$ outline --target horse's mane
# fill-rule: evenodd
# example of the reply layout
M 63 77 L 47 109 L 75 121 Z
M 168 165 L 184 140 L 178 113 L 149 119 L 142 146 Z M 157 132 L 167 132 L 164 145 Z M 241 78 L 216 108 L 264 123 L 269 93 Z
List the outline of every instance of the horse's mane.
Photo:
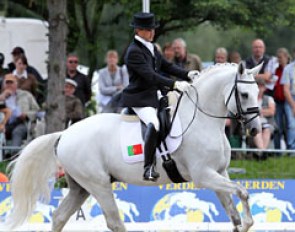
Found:
M 218 63 L 213 65 L 212 65 L 201 71 L 200 75 L 204 73 L 206 73 L 210 71 L 213 71 L 219 68 L 226 67 L 236 67 L 239 65 L 235 63 Z
M 239 64 L 233 63 L 219 63 L 212 65 L 204 69 L 199 73 L 199 77 L 196 79 L 198 80 L 203 77 L 208 75 L 206 75 L 206 74 L 217 71 L 221 68 L 227 67 L 229 68 L 236 67 L 237 69 L 238 65 Z

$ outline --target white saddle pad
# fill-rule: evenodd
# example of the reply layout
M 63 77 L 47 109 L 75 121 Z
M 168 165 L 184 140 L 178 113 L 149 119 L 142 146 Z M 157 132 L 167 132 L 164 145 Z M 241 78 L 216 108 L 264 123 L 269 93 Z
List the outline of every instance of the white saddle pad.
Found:
M 131 121 L 133 122 L 122 121 L 120 125 L 120 137 L 121 147 L 123 158 L 126 163 L 134 163 L 144 161 L 144 142 L 142 137 L 141 126 L 140 121 Z M 178 136 L 182 134 L 181 123 L 179 117 L 176 115 L 171 131 L 166 140 L 169 154 L 170 153 L 174 152 L 180 145 L 182 141 L 182 136 Z M 156 155 L 160 156 L 161 154 L 157 148 Z M 163 147 L 162 143 L 160 147 Z

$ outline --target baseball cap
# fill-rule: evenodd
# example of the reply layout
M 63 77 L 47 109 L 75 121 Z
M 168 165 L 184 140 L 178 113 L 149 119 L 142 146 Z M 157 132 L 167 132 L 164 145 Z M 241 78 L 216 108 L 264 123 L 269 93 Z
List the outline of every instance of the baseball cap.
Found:
M 66 84 L 70 84 L 76 88 L 78 84 L 77 83 L 77 82 L 68 78 L 66 78 L 65 81 Z

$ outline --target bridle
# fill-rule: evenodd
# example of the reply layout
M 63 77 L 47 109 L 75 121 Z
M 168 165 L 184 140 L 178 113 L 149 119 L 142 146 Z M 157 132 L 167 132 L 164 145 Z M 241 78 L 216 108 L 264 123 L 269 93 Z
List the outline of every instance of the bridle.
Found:
M 250 107 L 245 111 L 242 109 L 241 100 L 239 96 L 238 85 L 239 83 L 248 84 L 256 84 L 255 80 L 251 81 L 241 80 L 238 79 L 238 74 L 236 74 L 234 84 L 228 97 L 225 105 L 228 106 L 230 100 L 233 95 L 235 98 L 237 113 L 232 116 L 228 115 L 229 116 L 217 116 L 207 112 L 202 109 L 198 104 L 198 92 L 196 88 L 192 84 L 190 88 L 194 89 L 196 96 L 196 100 L 195 102 L 188 93 L 187 91 L 181 93 L 181 95 L 177 103 L 175 111 L 172 120 L 172 124 L 173 122 L 179 106 L 179 104 L 183 96 L 183 93 L 187 94 L 186 95 L 194 105 L 195 106 L 194 110 L 194 114 L 192 119 L 185 130 L 184 130 L 180 136 L 184 134 L 188 129 L 194 120 L 195 119 L 197 110 L 198 110 L 209 117 L 223 119 L 234 119 L 245 125 L 249 123 L 257 117 L 259 116 L 259 107 Z M 254 114 L 254 116 L 249 119 L 245 117 L 250 114 Z
M 257 117 L 259 116 L 259 107 L 250 107 L 245 111 L 244 112 L 241 105 L 241 101 L 239 96 L 238 87 L 238 83 L 249 84 L 256 84 L 256 82 L 255 80 L 251 81 L 242 80 L 238 80 L 238 76 L 236 73 L 234 86 L 233 86 L 229 96 L 226 101 L 226 105 L 227 107 L 230 100 L 230 99 L 233 94 L 234 93 L 236 104 L 237 113 L 232 117 L 226 117 L 229 118 L 235 119 L 246 125 Z M 254 114 L 254 116 L 249 119 L 248 120 L 245 116 L 249 114 Z

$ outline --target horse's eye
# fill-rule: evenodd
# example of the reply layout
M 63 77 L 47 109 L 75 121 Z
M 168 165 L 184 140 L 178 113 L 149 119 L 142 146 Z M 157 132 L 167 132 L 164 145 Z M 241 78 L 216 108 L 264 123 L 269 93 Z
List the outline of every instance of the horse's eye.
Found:
M 248 99 L 248 93 L 241 93 L 242 98 L 244 99 Z

